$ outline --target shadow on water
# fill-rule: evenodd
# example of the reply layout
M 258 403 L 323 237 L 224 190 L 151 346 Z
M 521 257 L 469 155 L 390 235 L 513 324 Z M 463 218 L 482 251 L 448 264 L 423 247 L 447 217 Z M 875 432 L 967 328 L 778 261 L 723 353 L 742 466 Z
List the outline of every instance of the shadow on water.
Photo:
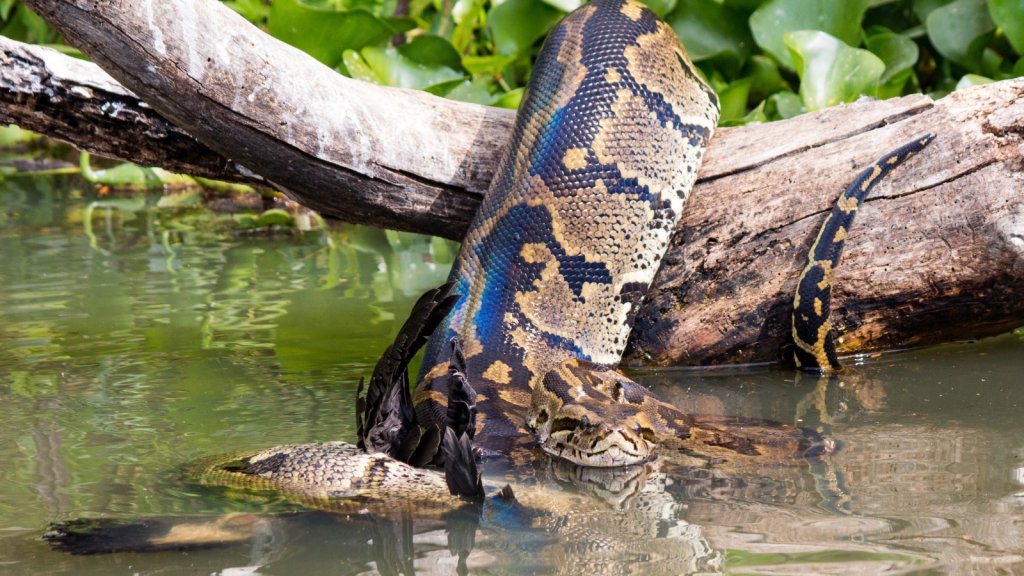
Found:
M 385 511 L 334 513 L 305 506 L 279 494 L 197 484 L 178 472 L 182 464 L 212 455 L 289 443 L 353 439 L 355 380 L 368 373 L 422 291 L 442 283 L 457 246 L 434 238 L 340 225 L 312 225 L 257 234 L 241 229 L 242 218 L 198 205 L 167 207 L 154 195 L 101 196 L 74 177 L 19 177 L 0 181 L 0 461 L 0 570 L 11 575 L 63 571 L 79 574 L 501 573 L 734 573 L 1009 572 L 1024 570 L 1024 427 L 1019 417 L 1024 391 L 1019 385 L 1024 344 L 1018 336 L 854 360 L 855 369 L 835 379 L 811 379 L 769 367 L 638 373 L 636 378 L 685 412 L 781 421 L 835 438 L 843 448 L 829 458 L 777 461 L 741 471 L 668 454 L 644 466 L 604 472 L 558 464 L 541 455 L 485 469 L 490 493 L 511 482 L 518 499 L 513 505 L 491 496 L 481 510 L 410 515 Z M 170 534 L 190 534 L 194 541 L 183 549 L 82 556 L 56 553 L 38 538 L 50 523 L 84 519 L 83 527 L 137 550 L 141 535 L 152 549 L 167 548 Z

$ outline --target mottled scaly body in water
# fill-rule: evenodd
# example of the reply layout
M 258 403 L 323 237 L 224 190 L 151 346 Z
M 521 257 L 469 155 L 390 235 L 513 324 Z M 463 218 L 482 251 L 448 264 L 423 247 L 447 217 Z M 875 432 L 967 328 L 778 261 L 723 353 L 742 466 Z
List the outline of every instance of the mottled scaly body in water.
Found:
M 429 341 L 414 399 L 420 427 L 444 426 L 451 336 L 460 337 L 466 360 L 466 378 L 478 392 L 477 438 L 528 434 L 527 412 L 545 376 L 567 361 L 578 360 L 609 366 L 619 363 L 637 306 L 655 274 L 687 198 L 718 117 L 718 98 L 700 79 L 674 32 L 648 9 L 631 0 L 595 0 L 568 16 L 552 31 L 541 52 L 521 106 L 508 151 L 462 245 L 450 277 L 462 299 Z

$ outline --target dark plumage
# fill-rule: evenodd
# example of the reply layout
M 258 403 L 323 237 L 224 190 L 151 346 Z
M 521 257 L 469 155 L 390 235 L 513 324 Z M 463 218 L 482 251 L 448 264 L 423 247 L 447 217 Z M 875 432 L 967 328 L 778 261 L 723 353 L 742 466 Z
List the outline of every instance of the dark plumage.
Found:
M 389 346 L 377 364 L 371 377 L 365 398 L 361 396 L 365 382 L 360 381 L 357 393 L 357 446 L 368 452 L 382 452 L 398 460 L 416 465 L 415 461 L 423 459 L 422 452 L 430 452 L 426 461 L 433 457 L 440 439 L 438 434 L 422 434 L 416 418 L 409 389 L 408 364 L 425 342 L 427 338 L 444 319 L 461 297 L 451 293 L 455 284 L 450 282 L 424 294 L 414 306 L 409 318 L 403 326 L 393 344 Z

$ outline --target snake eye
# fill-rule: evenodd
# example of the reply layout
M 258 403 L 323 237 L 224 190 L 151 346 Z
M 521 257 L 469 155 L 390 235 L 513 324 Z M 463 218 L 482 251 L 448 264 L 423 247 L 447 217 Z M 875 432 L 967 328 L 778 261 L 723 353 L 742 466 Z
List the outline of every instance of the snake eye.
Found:
M 585 414 L 581 419 L 580 423 L 581 427 L 585 428 L 589 426 L 589 422 L 588 418 Z
M 642 428 L 641 424 L 639 422 L 635 423 L 634 428 L 635 432 L 639 435 L 642 435 Z

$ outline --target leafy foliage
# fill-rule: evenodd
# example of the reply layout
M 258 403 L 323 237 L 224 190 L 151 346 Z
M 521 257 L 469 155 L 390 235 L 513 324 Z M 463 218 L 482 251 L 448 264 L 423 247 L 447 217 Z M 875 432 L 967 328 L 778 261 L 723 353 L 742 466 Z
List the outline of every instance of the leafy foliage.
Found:
M 722 98 L 722 125 L 738 125 L 782 119 L 867 96 L 885 99 L 923 91 L 936 99 L 956 89 L 1024 75 L 1024 3 L 1019 0 L 640 0 L 665 19 L 683 41 L 692 60 Z M 223 0 L 224 4 L 266 32 L 305 51 L 343 75 L 378 84 L 418 89 L 456 100 L 516 108 L 545 35 L 560 18 L 580 5 L 582 0 Z M 1 34 L 23 41 L 62 45 L 63 39 L 17 0 L 0 0 Z

